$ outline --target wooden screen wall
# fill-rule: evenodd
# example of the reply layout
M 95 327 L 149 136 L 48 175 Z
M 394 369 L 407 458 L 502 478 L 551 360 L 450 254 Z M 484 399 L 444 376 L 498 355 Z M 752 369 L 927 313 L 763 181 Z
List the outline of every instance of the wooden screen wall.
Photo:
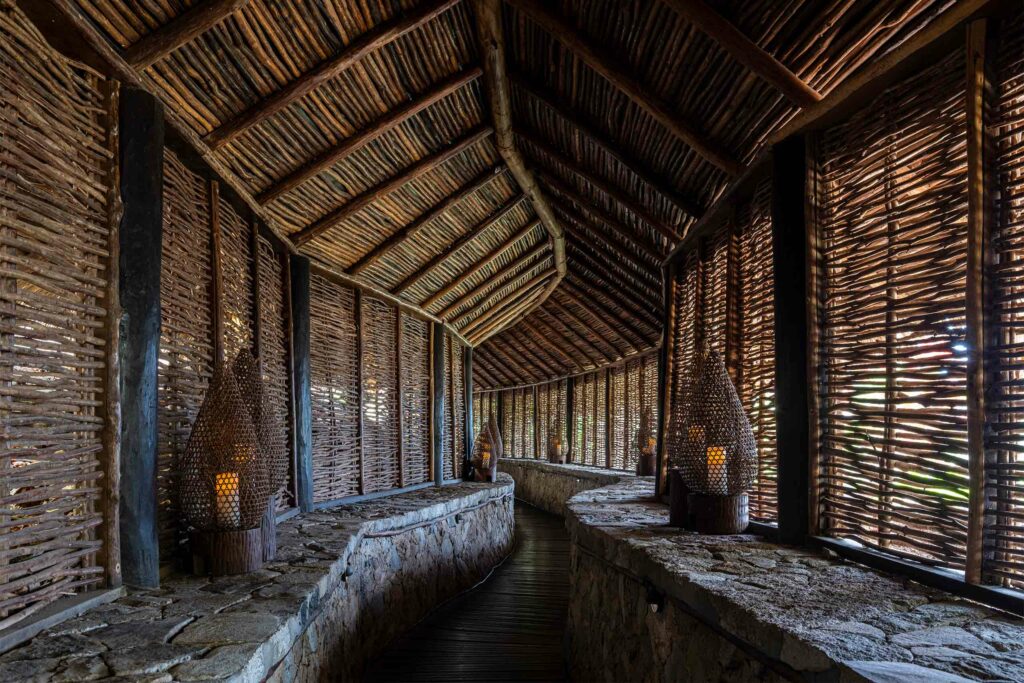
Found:
M 430 348 L 428 323 L 397 310 L 391 305 L 314 273 L 310 282 L 310 363 L 311 379 L 313 491 L 314 503 L 323 504 L 364 494 L 390 490 L 427 481 L 429 477 Z
M 567 444 L 567 437 L 568 421 L 566 417 L 566 395 L 567 383 L 566 379 L 539 385 L 536 388 L 537 421 L 536 423 L 538 450 L 535 457 L 542 458 L 547 458 L 548 447 L 553 437 L 557 435 L 565 448 Z
M 601 370 L 576 377 L 574 384 L 574 413 L 573 417 L 574 431 L 572 462 L 603 467 L 609 465 L 607 434 L 608 416 L 606 408 L 607 404 L 606 387 L 607 370 Z
M 657 355 L 650 354 L 643 358 L 633 360 L 609 370 L 609 394 L 607 423 L 609 427 L 609 466 L 614 469 L 635 471 L 638 463 L 637 436 L 643 411 L 648 408 L 651 412 L 650 428 L 653 435 L 657 428 Z
M 287 444 L 285 450 L 292 454 L 290 363 L 290 315 L 285 253 L 255 232 L 256 228 L 215 191 L 209 180 L 188 168 L 173 152 L 165 149 L 162 258 L 161 267 L 161 334 L 158 373 L 158 527 L 162 562 L 171 562 L 186 531 L 180 526 L 177 493 L 177 463 L 186 446 L 213 370 L 216 356 L 213 239 L 215 227 L 219 233 L 222 287 L 223 345 L 224 362 L 231 362 L 240 350 L 248 350 L 257 356 L 266 388 L 278 409 L 273 433 Z M 284 511 L 296 505 L 293 467 L 277 495 L 277 510 Z
M 444 402 L 444 428 L 443 455 L 444 480 L 461 478 L 463 474 L 463 461 L 466 453 L 465 436 L 466 413 L 464 359 L 465 347 L 447 331 L 444 336 L 444 375 L 445 379 Z
M 474 434 L 479 434 L 493 415 L 498 420 L 497 409 L 497 392 L 489 391 L 487 392 L 479 392 L 474 394 L 473 411 L 473 418 Z M 498 423 L 498 428 L 501 429 L 500 419 Z
M 774 522 L 777 518 L 777 459 L 775 433 L 774 376 L 774 310 L 771 205 L 771 183 L 766 180 L 757 185 L 751 198 L 741 203 L 719 230 L 704 239 L 678 262 L 675 279 L 675 314 L 672 375 L 670 385 L 673 418 L 682 418 L 691 375 L 698 360 L 706 351 L 714 351 L 724 359 L 752 426 L 758 448 L 758 475 L 750 494 L 750 516 L 757 521 Z M 669 424 L 669 465 L 674 466 L 672 442 L 679 436 Z
M 824 255 L 822 328 L 819 353 L 824 382 L 818 480 L 821 530 L 832 536 L 851 539 L 869 547 L 959 570 L 965 566 L 968 501 L 966 370 L 967 155 L 966 151 L 965 58 L 962 50 L 876 98 L 872 106 L 821 136 L 818 155 L 821 195 L 819 234 Z
M 109 545 L 100 540 L 104 522 L 103 486 L 117 468 L 116 441 L 111 438 L 117 423 L 108 421 L 108 364 L 117 344 L 114 330 L 116 274 L 108 256 L 117 243 L 116 222 L 116 87 L 54 53 L 19 10 L 7 5 L 0 13 L 0 330 L 0 417 L 3 423 L 0 456 L 0 631 L 64 596 L 103 584 L 107 552 L 116 552 L 116 525 L 106 531 L 115 534 Z
M 514 389 L 478 393 L 474 397 L 475 401 L 497 412 L 497 398 L 500 392 L 502 399 L 502 412 L 499 421 L 506 456 L 517 458 L 546 458 L 548 443 L 556 426 L 560 426 L 560 432 L 564 445 L 570 423 L 565 415 L 567 383 L 564 379 L 542 384 Z

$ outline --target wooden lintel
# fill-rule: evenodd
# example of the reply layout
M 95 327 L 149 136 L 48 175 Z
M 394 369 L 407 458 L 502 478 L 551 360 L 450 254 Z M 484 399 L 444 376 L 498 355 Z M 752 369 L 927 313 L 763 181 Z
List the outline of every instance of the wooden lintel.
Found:
M 329 212 L 308 226 L 290 236 L 292 240 L 297 246 L 302 246 L 360 210 L 446 162 L 491 135 L 494 130 L 488 126 L 481 126 L 441 150 L 422 159 L 395 176 L 361 193 L 342 206 Z
M 134 68 L 141 70 L 146 68 L 183 46 L 248 4 L 250 0 L 204 0 L 188 9 L 165 25 L 156 29 L 124 50 L 124 60 Z
M 458 3 L 461 0 L 428 0 L 405 15 L 379 25 L 355 39 L 334 56 L 321 63 L 292 82 L 259 102 L 207 135 L 205 141 L 211 149 L 217 149 L 265 119 L 281 111 L 297 100 L 334 78 L 366 56 L 432 20 Z
M 743 169 L 743 164 L 721 145 L 710 140 L 692 124 L 673 111 L 671 106 L 653 93 L 651 88 L 641 83 L 613 62 L 606 47 L 599 47 L 581 35 L 578 29 L 539 0 L 508 0 L 509 4 L 524 13 L 559 42 L 677 137 L 710 162 L 732 176 L 739 175 Z
M 389 251 L 415 235 L 422 228 L 428 225 L 459 203 L 484 187 L 494 179 L 502 175 L 506 169 L 503 165 L 498 164 L 481 173 L 453 194 L 449 195 L 407 225 L 398 230 L 357 260 L 348 270 L 349 274 L 355 276 L 378 261 Z
M 532 80 L 517 74 L 512 76 L 512 82 L 520 89 L 553 111 L 569 126 L 588 138 L 619 163 L 627 168 L 643 182 L 649 186 L 680 211 L 698 219 L 704 211 L 697 203 L 683 196 L 666 181 L 661 179 L 641 161 L 625 151 L 605 134 L 584 121 L 584 115 L 565 102 L 560 97 L 544 88 Z
M 588 170 L 549 143 L 541 139 L 533 132 L 518 127 L 515 134 L 539 150 L 592 187 L 604 194 L 660 233 L 673 244 L 679 240 L 681 235 L 675 228 L 654 215 L 636 200 Z M 535 162 L 543 161 L 538 155 L 531 155 Z
M 806 107 L 814 104 L 822 99 L 821 95 L 797 76 L 784 65 L 743 34 L 740 30 L 701 0 L 665 0 L 666 4 L 685 19 L 711 38 L 737 61 L 745 66 L 762 79 L 773 86 L 799 107 Z
M 479 77 L 481 73 L 480 67 L 472 67 L 461 71 L 442 81 L 426 92 L 390 111 L 367 127 L 303 164 L 274 183 L 257 196 L 257 200 L 263 204 L 270 203 L 340 162 L 368 144 Z

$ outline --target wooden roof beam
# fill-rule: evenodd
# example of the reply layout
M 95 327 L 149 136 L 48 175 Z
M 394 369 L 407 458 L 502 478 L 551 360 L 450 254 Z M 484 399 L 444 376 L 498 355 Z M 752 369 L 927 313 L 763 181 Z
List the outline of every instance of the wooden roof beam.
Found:
M 660 248 L 653 245 L 641 235 L 629 227 L 607 216 L 590 201 L 582 196 L 559 179 L 541 170 L 539 174 L 544 184 L 590 215 L 596 217 L 596 221 L 590 221 L 578 219 L 575 222 L 595 228 L 594 232 L 599 232 L 594 224 L 601 223 L 623 239 L 629 241 L 633 248 L 642 252 L 651 259 L 660 263 L 664 259 L 663 252 Z M 564 213 L 569 213 L 566 207 L 561 204 L 556 204 Z M 608 231 L 599 231 L 605 233 Z
M 310 225 L 291 235 L 292 241 L 298 246 L 302 246 L 360 210 L 446 162 L 493 134 L 493 129 L 487 125 L 477 128 L 445 148 L 420 160 L 399 174 L 361 193 L 342 206 L 331 211 Z
M 538 262 L 522 272 L 493 289 L 486 297 L 458 315 L 448 321 L 455 325 L 461 324 L 466 318 L 470 317 L 479 310 L 487 308 L 491 298 L 496 292 L 522 280 L 528 278 L 527 283 L 532 282 L 538 277 L 550 275 L 553 270 L 553 267 L 546 268 L 538 273 L 532 274 L 542 262 Z
M 541 296 L 539 302 L 547 298 L 567 272 L 565 241 L 563 231 L 533 175 L 526 166 L 515 143 L 512 127 L 511 103 L 505 55 L 504 31 L 502 25 L 502 0 L 474 0 L 478 45 L 480 51 L 485 81 L 485 88 L 494 124 L 497 149 L 522 190 L 529 198 L 536 214 L 541 220 L 551 239 L 555 266 L 557 273 Z
M 575 253 L 575 258 L 582 260 L 587 268 L 603 277 L 603 279 L 629 294 L 636 299 L 641 300 L 647 299 L 658 300 L 661 295 L 660 290 L 646 284 L 639 278 L 633 277 L 641 282 L 633 282 L 624 275 L 611 268 L 605 259 L 585 243 L 574 242 L 571 246 Z
M 513 358 L 521 367 L 525 368 L 531 377 L 537 381 L 542 381 L 551 374 L 551 370 L 533 361 L 524 353 L 520 347 L 503 338 L 501 343 L 494 348 L 504 356 Z
M 125 61 L 134 69 L 143 70 L 170 54 L 227 18 L 248 4 L 250 0 L 205 0 L 193 6 L 164 25 L 144 36 L 126 49 L 123 54 Z
M 595 308 L 607 317 L 620 325 L 643 344 L 651 345 L 655 344 L 655 338 L 637 327 L 637 323 L 647 324 L 623 306 L 621 300 L 616 300 L 607 289 L 596 287 L 593 282 L 588 284 L 600 293 L 611 298 L 622 308 L 620 312 L 610 308 L 596 297 L 593 292 L 589 292 L 574 282 L 566 282 L 570 286 L 564 291 L 574 302 L 586 308 Z
M 508 333 L 516 338 L 520 343 L 536 355 L 548 360 L 555 370 L 554 376 L 566 374 L 574 371 L 578 366 L 570 357 L 552 344 L 548 343 L 543 343 L 526 332 L 521 324 L 509 329 Z
M 594 325 L 572 310 L 556 297 L 551 297 L 551 303 L 561 314 L 576 324 L 582 329 L 591 331 L 595 335 L 605 344 L 615 351 L 619 356 L 625 355 L 625 351 L 596 329 Z M 626 343 L 626 351 L 636 348 L 634 343 L 611 325 L 595 316 L 599 323 L 603 325 L 618 339 Z M 584 335 L 580 333 L 579 337 L 601 355 L 608 364 L 616 360 L 616 356 L 608 354 L 595 345 Z M 585 306 L 580 306 L 585 310 L 590 310 Z
M 607 56 L 609 51 L 606 47 L 594 45 L 580 34 L 579 30 L 539 0 L 507 0 L 511 5 L 525 14 L 584 62 L 677 137 L 710 162 L 733 177 L 741 174 L 745 166 L 722 146 L 705 138 L 702 132 L 674 112 L 669 104 L 654 94 L 651 89 L 620 68 Z
M 398 230 L 357 260 L 347 271 L 355 276 L 378 261 L 389 251 L 415 235 L 418 231 L 479 190 L 496 178 L 502 175 L 506 168 L 501 164 L 497 164 L 474 178 L 455 193 L 444 198 L 410 223 Z
M 671 203 L 676 209 L 698 219 L 703 213 L 703 209 L 694 202 L 684 197 L 674 188 L 659 178 L 639 160 L 633 158 L 607 136 L 582 120 L 582 114 L 552 93 L 533 81 L 517 74 L 512 77 L 513 83 L 520 89 L 556 113 L 568 126 L 582 134 L 603 149 L 605 153 L 627 168 L 643 182 Z
M 420 304 L 424 308 L 429 307 L 459 287 L 490 264 L 493 259 L 489 259 L 485 262 L 478 262 L 474 264 L 439 290 L 432 294 Z M 537 244 L 528 254 L 531 256 L 535 255 L 548 246 L 549 242 L 546 240 Z M 512 261 L 514 264 L 518 259 Z
M 564 221 L 565 227 L 577 246 L 585 245 L 596 253 L 600 255 L 602 260 L 619 259 L 630 265 L 630 269 L 635 277 L 648 282 L 657 288 L 661 287 L 660 278 L 656 274 L 661 265 L 654 266 L 639 259 L 635 253 L 628 251 L 629 247 L 611 241 L 606 233 L 596 230 L 588 223 L 583 223 L 586 229 L 578 227 L 573 219 L 573 214 L 556 204 L 556 211 L 564 214 L 568 219 Z M 588 230 L 594 234 L 589 234 Z
M 466 332 L 471 332 L 478 329 L 481 325 L 501 314 L 501 312 L 508 310 L 527 298 L 530 293 L 534 292 L 539 285 L 552 275 L 552 269 L 547 269 L 530 278 L 517 290 L 491 306 L 476 306 L 480 313 L 469 321 L 462 329 Z M 468 334 L 463 335 L 469 338 Z
M 512 358 L 505 349 L 498 346 L 494 346 L 490 350 L 500 361 L 506 364 L 515 372 L 517 376 L 524 379 L 528 382 L 541 380 L 542 376 L 527 369 L 522 362 Z
M 474 351 L 474 364 L 479 363 L 499 381 L 495 385 L 500 386 L 501 381 L 510 384 L 516 384 L 517 379 L 505 372 L 503 368 L 493 365 L 493 361 L 484 354 L 478 354 Z M 489 349 L 485 350 L 490 353 Z
M 472 327 L 472 336 L 466 336 L 475 345 L 481 343 L 489 337 L 508 326 L 510 322 L 541 301 L 540 297 L 548 290 L 548 286 L 553 278 L 546 280 L 541 280 L 534 286 L 523 289 L 515 299 L 509 302 L 507 306 L 503 306 L 498 310 L 481 317 L 487 319 L 479 325 L 480 319 L 476 320 L 468 327 Z
M 506 286 L 516 278 L 506 278 L 508 275 L 520 269 L 525 264 L 530 264 L 523 272 L 531 270 L 547 259 L 546 255 L 534 262 L 535 258 L 547 250 L 549 242 L 545 241 L 539 243 L 529 250 L 490 275 L 472 289 L 457 298 L 438 313 L 438 317 L 444 318 L 485 291 L 492 292 Z M 523 273 L 519 273 L 516 277 L 518 277 Z
M 562 341 L 567 346 L 571 346 L 577 350 L 583 358 L 588 358 L 585 354 L 560 332 L 554 329 L 549 327 L 550 334 L 546 334 L 539 330 L 536 325 L 528 318 L 523 320 L 520 324 L 523 327 L 537 338 L 552 341 L 551 337 Z M 564 365 L 573 371 L 584 371 L 585 367 L 578 359 L 568 353 L 556 343 L 550 343 L 549 347 L 551 351 L 560 356 L 565 360 Z
M 669 7 L 712 39 L 736 60 L 762 79 L 773 86 L 796 105 L 802 108 L 812 105 L 821 100 L 822 96 L 780 62 L 747 37 L 731 23 L 701 0 L 663 0 Z
M 355 39 L 334 56 L 322 62 L 312 69 L 206 135 L 204 139 L 211 149 L 216 150 L 267 118 L 281 111 L 297 100 L 334 78 L 368 55 L 427 23 L 457 4 L 461 0 L 428 0 L 403 16 L 394 18 L 373 28 Z
M 524 194 L 518 194 L 506 202 L 503 206 L 465 233 L 444 247 L 430 259 L 415 271 L 407 276 L 391 291 L 397 295 L 403 293 L 421 279 L 428 273 L 446 260 L 452 255 L 493 227 L 518 208 L 526 198 Z M 519 235 L 528 234 L 537 224 L 536 220 L 519 229 L 515 234 Z
M 548 378 L 556 376 L 562 372 L 564 368 L 559 364 L 552 365 L 550 360 L 544 359 L 532 349 L 523 344 L 522 340 L 514 334 L 514 330 L 510 329 L 506 333 L 502 335 L 501 340 L 505 342 L 510 350 L 515 350 L 521 357 L 537 366 L 545 373 L 544 377 Z
M 541 325 L 545 328 L 553 335 L 575 350 L 580 356 L 590 362 L 593 367 L 600 367 L 604 362 L 600 359 L 608 357 L 590 343 L 564 321 L 554 316 L 551 317 L 559 322 L 572 337 L 567 336 L 550 323 L 538 315 L 532 318 L 537 325 Z M 596 357 L 591 355 L 591 351 L 581 346 L 575 339 L 584 340 L 596 353 Z M 528 324 L 528 319 L 523 321 Z
M 540 150 L 560 165 L 566 168 L 575 175 L 625 208 L 637 217 L 660 233 L 673 244 L 679 240 L 682 235 L 672 226 L 655 216 L 637 201 L 615 187 L 609 182 L 582 168 L 579 163 L 571 159 L 551 145 L 542 140 L 532 132 L 517 129 L 515 133 L 535 148 Z M 537 163 L 542 161 L 536 156 L 531 155 Z
M 260 204 L 268 204 L 342 161 L 374 140 L 392 130 L 411 118 L 479 77 L 481 73 L 480 67 L 472 67 L 459 72 L 439 83 L 435 87 L 397 108 L 392 110 L 362 130 L 300 166 L 277 181 L 256 196 Z
M 576 283 L 578 287 L 584 285 L 603 295 L 620 308 L 629 319 L 647 327 L 656 332 L 660 332 L 660 311 L 652 310 L 654 306 L 648 308 L 638 305 L 638 301 L 623 298 L 617 290 L 607 286 L 607 280 L 594 271 L 590 269 L 586 263 L 581 263 L 585 270 L 576 269 L 575 274 L 579 282 Z M 659 301 L 663 294 L 658 294 Z
M 493 377 L 489 375 L 487 371 L 483 369 L 483 367 L 476 362 L 476 358 L 474 358 L 473 372 L 474 376 L 473 383 L 475 388 L 488 388 L 497 385 Z

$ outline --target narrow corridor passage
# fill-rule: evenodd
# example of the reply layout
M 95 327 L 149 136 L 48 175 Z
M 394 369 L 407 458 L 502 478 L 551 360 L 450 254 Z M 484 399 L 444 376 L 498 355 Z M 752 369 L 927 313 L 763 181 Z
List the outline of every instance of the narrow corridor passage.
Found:
M 516 546 L 512 556 L 482 585 L 450 602 L 430 615 L 418 626 L 395 642 L 367 671 L 366 681 L 393 683 L 419 681 L 564 681 L 563 644 L 567 605 L 569 546 L 562 519 L 516 501 Z

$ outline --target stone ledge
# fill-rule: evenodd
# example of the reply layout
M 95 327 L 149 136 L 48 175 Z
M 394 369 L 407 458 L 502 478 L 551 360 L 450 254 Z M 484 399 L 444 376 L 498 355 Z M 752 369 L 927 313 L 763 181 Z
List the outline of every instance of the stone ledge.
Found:
M 536 507 L 564 517 L 566 502 L 579 492 L 610 485 L 637 478 L 633 473 L 629 472 L 575 464 L 556 464 L 541 460 L 515 458 L 507 458 L 499 461 L 499 468 L 512 476 L 516 484 L 516 497 Z
M 773 680 L 787 673 L 811 680 L 902 681 L 1024 680 L 1024 621 L 965 600 L 813 550 L 777 545 L 756 536 L 703 536 L 667 527 L 667 507 L 653 501 L 653 483 L 638 479 L 579 494 L 569 501 L 566 522 L 573 544 L 573 591 L 570 604 L 570 667 L 577 679 L 611 680 L 621 668 L 616 652 L 635 647 L 631 661 L 650 670 L 635 670 L 635 677 L 646 680 L 686 680 L 687 674 L 702 680 Z M 669 597 L 657 615 L 646 609 L 650 594 Z M 621 581 L 637 583 L 630 605 Z M 650 642 L 625 643 L 630 630 Z M 691 631 L 675 632 L 682 623 Z M 620 590 L 606 590 L 617 581 Z
M 466 483 L 417 491 L 297 516 L 278 525 L 278 557 L 255 574 L 215 579 L 187 576 L 171 577 L 157 590 L 130 590 L 126 597 L 51 628 L 25 644 L 0 656 L 0 681 L 68 681 L 91 680 L 186 681 L 315 680 L 326 674 L 323 667 L 336 667 L 329 673 L 345 681 L 357 676 L 366 659 L 377 653 L 398 631 L 413 624 L 436 604 L 475 584 L 512 549 L 512 481 L 506 474 L 495 484 Z M 392 615 L 389 619 L 374 618 L 383 611 Z

